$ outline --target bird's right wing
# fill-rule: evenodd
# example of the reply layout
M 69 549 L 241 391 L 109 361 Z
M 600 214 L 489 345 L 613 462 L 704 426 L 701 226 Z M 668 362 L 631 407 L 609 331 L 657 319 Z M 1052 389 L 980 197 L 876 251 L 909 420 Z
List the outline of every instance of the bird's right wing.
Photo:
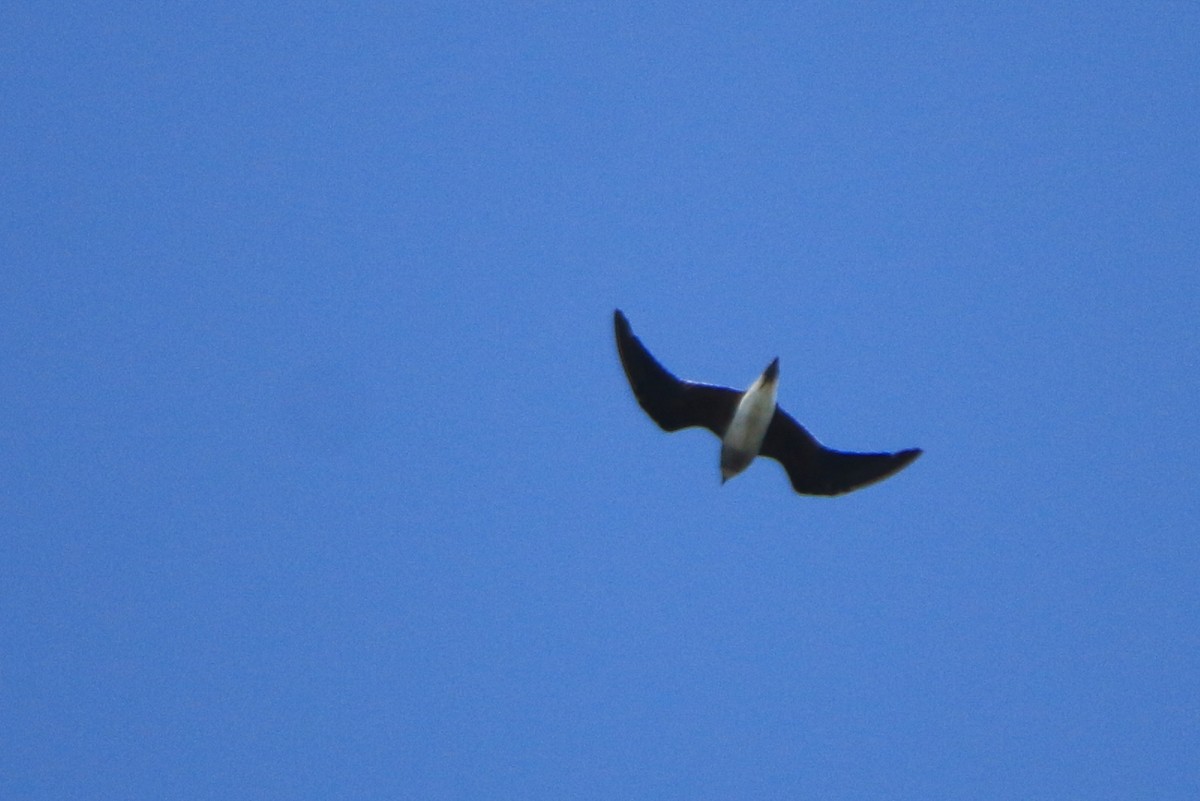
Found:
M 638 402 L 650 417 L 664 430 L 670 432 L 693 426 L 703 426 L 722 438 L 742 393 L 729 388 L 691 382 L 677 378 L 659 363 L 632 332 L 629 322 L 619 309 L 613 313 L 617 347 L 624 370 Z
M 853 453 L 837 451 L 824 447 L 807 431 L 782 409 L 777 408 L 764 438 L 760 454 L 779 461 L 784 467 L 795 491 L 802 494 L 833 496 L 857 489 L 888 477 L 909 464 L 923 452 L 919 449 L 909 449 L 894 453 Z

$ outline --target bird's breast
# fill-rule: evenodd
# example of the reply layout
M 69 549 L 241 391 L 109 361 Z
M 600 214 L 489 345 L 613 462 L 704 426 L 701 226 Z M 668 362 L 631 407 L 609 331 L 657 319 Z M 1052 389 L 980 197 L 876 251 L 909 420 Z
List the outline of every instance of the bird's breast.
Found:
M 747 454 L 752 458 L 758 454 L 765 434 L 775 413 L 777 381 L 764 381 L 761 377 L 742 396 L 723 438 L 723 448 Z

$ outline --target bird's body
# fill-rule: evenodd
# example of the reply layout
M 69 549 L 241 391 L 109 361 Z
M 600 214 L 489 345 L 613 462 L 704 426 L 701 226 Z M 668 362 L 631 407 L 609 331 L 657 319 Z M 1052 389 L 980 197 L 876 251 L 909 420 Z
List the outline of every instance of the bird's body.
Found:
M 785 467 L 794 490 L 801 494 L 834 495 L 848 492 L 892 475 L 922 454 L 918 448 L 892 453 L 846 453 L 824 447 L 776 404 L 779 369 L 777 358 L 745 392 L 718 386 L 680 380 L 659 364 L 635 335 L 622 312 L 614 311 L 616 341 L 622 365 L 639 404 L 659 426 L 668 432 L 694 426 L 706 427 L 722 439 L 720 466 L 722 483 L 746 469 L 759 454 L 775 459 Z
M 731 420 L 723 436 L 720 463 L 722 483 L 746 469 L 758 454 L 770 423 L 776 411 L 776 399 L 778 384 L 778 359 L 775 359 L 759 378 L 749 387 L 739 400 Z

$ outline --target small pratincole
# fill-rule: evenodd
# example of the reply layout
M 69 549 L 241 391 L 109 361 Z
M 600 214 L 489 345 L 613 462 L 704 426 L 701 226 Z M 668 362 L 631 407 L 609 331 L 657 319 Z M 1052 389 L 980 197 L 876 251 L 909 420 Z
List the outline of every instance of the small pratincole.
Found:
M 831 496 L 849 492 L 888 477 L 916 459 L 923 452 L 915 447 L 894 453 L 850 453 L 827 449 L 776 404 L 780 360 L 776 358 L 746 391 L 681 380 L 664 368 L 635 336 L 623 312 L 615 310 L 614 321 L 617 347 L 624 370 L 639 404 L 662 429 L 669 432 L 695 426 L 705 427 L 722 439 L 720 466 L 722 483 L 744 471 L 759 454 L 777 460 L 784 466 L 794 490 L 802 494 Z

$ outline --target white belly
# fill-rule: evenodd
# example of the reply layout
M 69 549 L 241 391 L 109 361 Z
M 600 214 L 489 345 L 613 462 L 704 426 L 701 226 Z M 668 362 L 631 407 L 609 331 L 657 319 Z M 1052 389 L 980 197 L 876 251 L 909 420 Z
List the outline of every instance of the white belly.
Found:
M 764 382 L 761 377 L 747 391 L 740 400 L 722 441 L 721 465 L 724 480 L 745 470 L 758 454 L 766 432 L 775 413 L 777 381 Z

